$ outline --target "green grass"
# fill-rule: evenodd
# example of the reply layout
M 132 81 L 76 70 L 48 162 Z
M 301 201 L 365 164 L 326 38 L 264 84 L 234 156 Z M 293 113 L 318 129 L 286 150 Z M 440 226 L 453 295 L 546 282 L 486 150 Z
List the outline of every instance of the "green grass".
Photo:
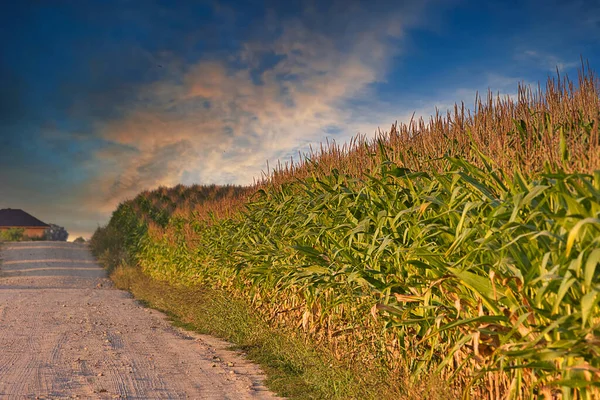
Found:
M 337 360 L 324 349 L 320 349 L 296 336 L 290 331 L 273 330 L 243 302 L 226 296 L 221 292 L 205 288 L 176 285 L 151 279 L 137 268 L 120 266 L 110 275 L 117 287 L 130 291 L 143 304 L 166 313 L 175 325 L 199 333 L 212 335 L 225 339 L 244 352 L 249 359 L 259 364 L 267 375 L 266 385 L 278 394 L 291 399 L 334 399 L 429 398 L 443 399 L 451 397 L 443 395 L 443 385 L 430 383 L 429 387 L 415 388 L 411 395 L 400 393 L 407 390 L 402 378 L 396 379 L 395 383 L 404 387 L 394 387 L 390 385 L 394 380 L 390 380 L 385 384 L 376 381 L 382 377 L 368 376 L 349 365 Z

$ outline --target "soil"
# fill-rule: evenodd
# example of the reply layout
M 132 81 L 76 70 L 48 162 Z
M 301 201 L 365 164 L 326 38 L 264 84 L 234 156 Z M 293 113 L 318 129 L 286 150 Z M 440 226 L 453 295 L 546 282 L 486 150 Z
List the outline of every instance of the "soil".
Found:
M 0 250 L 0 379 L 0 399 L 124 398 L 131 399 L 272 399 L 277 397 L 264 387 L 262 373 L 257 366 L 244 359 L 242 354 L 227 349 L 232 345 L 209 336 L 193 334 L 173 327 L 162 313 L 144 307 L 134 300 L 129 293 L 115 289 L 86 246 L 62 242 L 5 243 Z

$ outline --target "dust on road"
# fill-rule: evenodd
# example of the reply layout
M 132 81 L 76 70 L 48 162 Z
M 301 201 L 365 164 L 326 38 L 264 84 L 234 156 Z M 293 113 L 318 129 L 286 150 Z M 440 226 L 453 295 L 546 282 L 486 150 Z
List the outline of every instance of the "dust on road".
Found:
M 228 350 L 228 344 L 212 337 L 189 334 L 172 327 L 162 313 L 142 307 L 126 292 L 113 288 L 104 271 L 95 261 L 86 246 L 61 242 L 5 243 L 0 250 L 0 374 L 0 399 L 51 398 L 206 399 L 251 399 L 276 398 L 261 384 L 262 376 L 258 367 L 243 359 L 241 355 Z

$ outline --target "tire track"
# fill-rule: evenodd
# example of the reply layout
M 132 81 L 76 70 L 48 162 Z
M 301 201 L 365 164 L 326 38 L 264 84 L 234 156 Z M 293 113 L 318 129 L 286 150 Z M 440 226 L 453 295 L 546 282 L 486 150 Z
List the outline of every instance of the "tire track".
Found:
M 128 293 L 114 289 L 85 247 L 64 243 L 48 242 L 34 243 L 12 244 L 1 249 L 0 258 L 4 263 L 0 280 L 0 399 L 45 398 L 82 398 L 175 399 L 180 398 L 209 399 L 271 399 L 276 397 L 262 387 L 260 369 L 225 349 L 228 345 L 215 339 L 203 341 L 182 333 L 171 326 L 164 315 L 141 307 Z M 241 368 L 230 368 L 234 363 Z

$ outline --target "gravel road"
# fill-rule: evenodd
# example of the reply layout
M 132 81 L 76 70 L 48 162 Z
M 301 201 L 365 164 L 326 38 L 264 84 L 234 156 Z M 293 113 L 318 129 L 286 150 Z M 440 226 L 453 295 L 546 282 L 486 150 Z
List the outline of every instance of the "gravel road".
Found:
M 228 348 L 228 344 L 212 337 L 187 333 L 172 327 L 162 313 L 141 307 L 127 292 L 113 288 L 104 271 L 95 261 L 86 246 L 62 242 L 5 243 L 0 250 L 0 374 L 0 399 L 126 398 L 131 399 L 251 399 L 276 398 L 261 383 L 262 377 L 259 368 Z

